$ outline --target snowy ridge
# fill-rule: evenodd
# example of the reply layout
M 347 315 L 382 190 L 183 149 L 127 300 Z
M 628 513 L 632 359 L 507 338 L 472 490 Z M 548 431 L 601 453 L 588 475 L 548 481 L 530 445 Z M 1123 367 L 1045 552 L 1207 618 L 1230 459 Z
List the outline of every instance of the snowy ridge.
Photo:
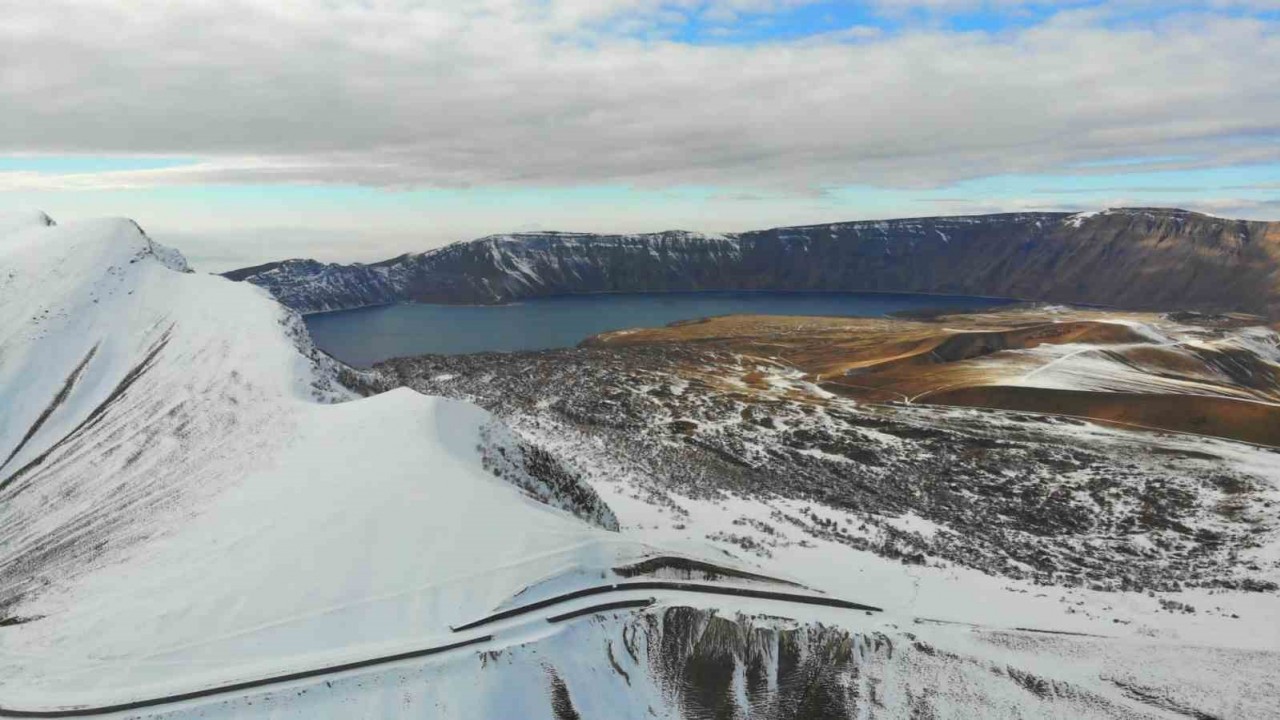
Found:
M 7 234 L 35 227 L 55 225 L 53 220 L 47 214 L 37 211 L 29 212 L 8 212 L 0 213 L 0 234 Z
M 547 472 L 549 454 L 520 442 L 478 406 L 398 389 L 360 400 L 335 382 L 348 371 L 312 349 L 300 319 L 256 288 L 183 271 L 180 255 L 152 243 L 132 221 L 113 220 L 52 227 L 36 221 L 0 240 L 0 398 L 3 403 L 0 480 L 0 712 L 109 706 L 460 642 L 452 627 L 511 603 L 529 588 L 568 590 L 622 580 L 614 569 L 660 554 L 637 538 L 619 536 L 613 510 L 562 466 Z M 305 717 L 394 716 L 466 711 L 467 716 L 505 718 L 518 706 L 529 716 L 557 717 L 559 704 L 534 693 L 554 674 L 552 689 L 579 701 L 679 717 L 683 710 L 667 695 L 625 688 L 671 688 L 663 669 L 683 653 L 660 649 L 664 630 L 651 624 L 680 608 L 673 601 L 609 626 L 631 645 L 602 646 L 577 623 L 551 624 L 540 614 L 460 637 L 475 644 L 434 658 L 155 707 L 166 716 L 259 717 L 265 712 Z M 700 632 L 715 611 L 786 612 L 777 602 L 714 597 L 688 600 L 678 630 Z M 593 700 L 582 694 L 601 667 L 622 669 Z M 586 599 L 553 610 L 572 615 L 592 605 Z M 623 601 L 644 600 L 642 593 L 622 591 Z M 808 620 L 834 611 L 820 608 L 803 614 Z
M 154 244 L 129 220 L 49 225 L 37 217 L 0 239 L 0 564 L 0 709 L 52 709 L 113 704 L 467 641 L 459 650 L 166 705 L 129 715 L 177 718 L 568 717 L 1075 717 L 1266 716 L 1277 689 L 1276 595 L 1192 589 L 1174 596 L 1214 610 L 1189 618 L 1159 614 L 1161 596 L 1036 585 L 948 563 L 914 564 L 862 551 L 833 529 L 857 527 L 819 499 L 733 493 L 705 484 L 664 495 L 645 465 L 577 429 L 536 416 L 501 421 L 472 403 L 424 395 L 404 387 L 360 398 L 337 381 L 372 390 L 376 375 L 357 376 L 312 349 L 299 317 L 256 288 L 185 271 L 179 255 Z M 883 606 L 883 614 L 728 595 L 619 590 L 462 633 L 453 629 L 497 610 L 577 589 L 645 579 L 618 571 L 656 557 L 678 558 L 801 583 L 785 587 Z M 1252 467 L 1262 492 L 1275 493 L 1273 457 L 1229 442 L 1175 440 Z M 768 375 L 769 400 L 813 408 L 833 400 L 784 369 Z M 903 512 L 877 530 L 893 536 L 946 537 L 952 529 Z M 1081 442 L 1130 440 L 1116 430 L 1079 429 Z M 697 401 L 708 389 L 685 380 L 670 395 Z M 777 414 L 795 426 L 831 410 Z M 1276 561 L 1270 544 L 1250 549 L 1263 565 Z M 1250 334 L 1239 342 L 1267 344 L 1269 337 Z M 596 611 L 597 602 L 629 605 Z
M 502 303 L 529 297 L 589 292 L 655 292 L 713 289 L 780 289 L 784 290 L 903 289 L 894 287 L 865 287 L 861 272 L 813 280 L 812 276 L 840 270 L 844 263 L 833 257 L 831 244 L 870 243 L 876 256 L 910 254 L 948 246 L 954 238 L 962 242 L 975 234 L 1036 234 L 1060 214 L 1025 213 L 987 216 L 868 221 L 773 229 L 759 232 L 716 234 L 682 231 L 617 235 L 559 232 L 535 232 L 493 235 L 423 253 L 405 255 L 372 265 L 335 265 L 306 260 L 291 260 L 227 273 L 228 277 L 261 285 L 286 304 L 305 313 L 407 301 L 478 303 Z M 784 255 L 795 268 L 779 267 L 779 254 Z
M 0 547 L 0 701 L 3 706 L 109 702 L 367 652 L 375 646 L 448 636 L 448 624 L 495 605 L 524 586 L 568 567 L 608 568 L 644 550 L 526 497 L 485 470 L 481 457 L 491 417 L 474 406 L 400 390 L 357 402 L 334 381 L 340 368 L 313 351 L 298 316 L 256 289 L 214 277 L 177 272 L 181 256 L 152 244 L 132 222 L 115 220 L 48 227 L 39 222 L 0 240 L 0 408 Z
M 832 223 L 717 235 L 680 231 L 625 235 L 549 232 L 496 235 L 368 265 L 335 265 L 295 259 L 226 274 L 265 287 L 284 303 L 305 313 L 404 302 L 490 304 L 563 294 L 732 290 L 913 292 L 994 296 L 1061 303 L 1101 304 L 1129 309 L 1239 311 L 1280 316 L 1280 224 L 1227 220 L 1176 209 L 1126 208 L 1090 213 L 1024 213 Z

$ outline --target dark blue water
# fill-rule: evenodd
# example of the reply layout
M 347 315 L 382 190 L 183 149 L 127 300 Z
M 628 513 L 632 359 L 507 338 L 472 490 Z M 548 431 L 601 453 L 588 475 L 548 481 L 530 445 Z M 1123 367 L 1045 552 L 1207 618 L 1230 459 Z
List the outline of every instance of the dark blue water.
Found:
M 736 292 L 703 292 L 695 293 L 578 295 L 532 300 L 501 306 L 461 306 L 426 304 L 403 304 L 311 315 L 305 320 L 317 345 L 339 359 L 356 366 L 366 366 L 390 358 L 432 353 L 459 354 L 487 351 L 512 351 L 572 347 L 591 335 L 617 329 L 659 326 L 676 321 L 726 314 L 754 314 L 875 317 L 899 311 L 942 309 L 979 309 L 1008 303 L 999 299 L 952 296 L 903 294 Z

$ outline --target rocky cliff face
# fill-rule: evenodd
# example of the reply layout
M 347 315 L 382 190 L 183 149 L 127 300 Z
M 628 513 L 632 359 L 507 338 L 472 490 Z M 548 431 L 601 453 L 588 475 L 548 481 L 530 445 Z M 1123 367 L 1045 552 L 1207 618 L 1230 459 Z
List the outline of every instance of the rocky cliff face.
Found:
M 1233 221 L 1180 210 L 1136 208 L 1090 214 L 1030 213 L 829 224 L 719 235 L 678 232 L 637 235 L 539 233 L 493 236 L 369 265 L 339 265 L 296 259 L 235 271 L 226 275 L 265 287 L 287 305 L 306 313 L 398 302 L 493 303 L 573 293 L 728 290 L 883 291 L 1005 296 L 1041 301 L 1102 304 L 1135 309 L 1241 311 L 1280 317 L 1280 223 Z

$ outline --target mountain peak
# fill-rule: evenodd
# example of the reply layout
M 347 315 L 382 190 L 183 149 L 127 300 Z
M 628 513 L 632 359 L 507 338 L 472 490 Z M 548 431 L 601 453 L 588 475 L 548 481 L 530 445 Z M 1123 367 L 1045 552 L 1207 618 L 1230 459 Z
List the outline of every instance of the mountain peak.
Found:
M 0 234 L 6 234 L 29 228 L 54 226 L 56 223 L 50 216 L 42 211 L 34 210 L 30 211 L 10 211 L 0 212 Z

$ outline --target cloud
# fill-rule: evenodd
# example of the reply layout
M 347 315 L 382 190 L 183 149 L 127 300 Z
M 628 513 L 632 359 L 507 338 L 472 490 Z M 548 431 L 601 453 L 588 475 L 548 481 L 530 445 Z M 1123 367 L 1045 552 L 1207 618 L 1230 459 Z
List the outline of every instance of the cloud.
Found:
M 175 168 L 53 177 L 0 172 L 0 188 L 88 189 L 207 183 L 354 183 L 387 188 L 625 184 L 647 189 L 685 185 L 752 186 L 781 192 L 855 184 L 921 189 L 1000 173 L 1089 172 L 1078 164 L 1118 157 L 1193 158 L 1164 163 L 1163 170 L 1280 161 L 1280 84 L 1260 69 L 1280 67 L 1280 39 L 1274 22 L 1201 13 L 1142 26 L 1110 27 L 1088 14 L 1063 13 L 1035 26 L 993 35 L 918 29 L 880 35 L 858 30 L 856 44 L 836 36 L 725 47 L 642 39 L 695 13 L 714 18 L 784 10 L 804 3 L 790 0 L 479 0 L 469 3 L 417 0 L 195 0 L 188 1 L 0 0 L 0 152 L 180 155 L 205 161 Z
M 1050 200 L 1038 198 L 960 199 L 921 199 L 922 206 L 928 212 L 942 215 L 1032 211 L 1052 211 L 1077 212 L 1126 207 L 1151 206 L 1151 201 L 1140 194 L 1116 193 L 1103 198 L 1084 201 Z M 1237 219 L 1271 221 L 1280 213 L 1280 198 L 1258 199 L 1208 195 L 1191 199 L 1180 199 L 1176 202 L 1161 204 L 1222 217 Z
M 1228 197 L 1207 197 L 1190 201 L 1182 204 L 1188 209 L 1230 218 L 1273 221 L 1280 211 L 1280 198 L 1255 199 Z
M 382 260 L 400 254 L 417 239 L 412 236 L 387 232 L 378 233 L 366 231 L 362 234 L 360 243 L 353 243 L 350 232 L 326 229 L 282 226 L 264 226 L 248 229 L 222 229 L 214 233 L 194 231 L 171 231 L 146 228 L 152 238 L 164 244 L 181 249 L 191 266 L 199 272 L 216 273 L 286 258 L 305 257 L 327 262 L 370 262 Z
M 1265 182 L 1241 185 L 1226 186 L 1224 189 L 1230 190 L 1280 190 L 1280 181 L 1274 182 Z
M 1031 191 L 1038 194 L 1049 194 L 1053 195 L 1062 194 L 1072 195 L 1087 194 L 1114 193 L 1157 194 L 1173 193 L 1177 194 L 1202 193 L 1211 188 L 1188 186 L 1147 186 L 1145 187 L 1097 187 L 1075 188 L 1036 188 Z
M 1111 0 L 1107 2 L 1100 0 L 873 0 L 873 4 L 883 11 L 892 12 L 924 11 L 950 13 L 959 13 L 979 11 L 1013 11 L 1030 8 L 1058 10 L 1066 8 L 1090 8 L 1108 12 L 1132 11 L 1136 9 L 1157 10 L 1199 10 L 1220 11 L 1229 10 L 1262 12 L 1280 9 L 1280 3 L 1276 0 Z

